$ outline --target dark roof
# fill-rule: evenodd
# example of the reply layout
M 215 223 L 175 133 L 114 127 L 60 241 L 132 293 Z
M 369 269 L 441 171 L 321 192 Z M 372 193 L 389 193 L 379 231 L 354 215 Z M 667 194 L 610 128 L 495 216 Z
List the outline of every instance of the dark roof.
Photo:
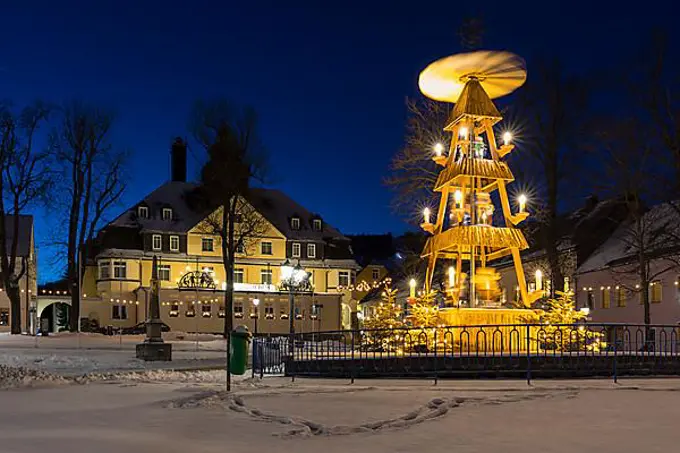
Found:
M 386 234 L 367 234 L 353 235 L 349 236 L 356 261 L 363 267 L 372 264 L 380 264 L 384 265 L 393 259 L 396 249 L 392 234 L 388 233 Z
M 29 256 L 31 252 L 31 246 L 33 230 L 33 215 L 19 215 L 19 221 L 18 232 L 19 234 L 17 248 L 17 256 Z M 14 215 L 6 215 L 5 218 L 7 241 L 7 252 L 10 253 L 14 238 Z

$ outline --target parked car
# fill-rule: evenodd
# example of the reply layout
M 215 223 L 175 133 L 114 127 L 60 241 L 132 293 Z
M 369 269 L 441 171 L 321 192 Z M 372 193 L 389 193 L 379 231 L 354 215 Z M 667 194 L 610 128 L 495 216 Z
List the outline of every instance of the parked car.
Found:
M 142 322 L 132 327 L 127 327 L 121 329 L 122 334 L 127 335 L 137 335 L 146 333 L 146 323 Z M 168 332 L 172 329 L 166 324 L 162 322 L 161 328 L 161 332 Z

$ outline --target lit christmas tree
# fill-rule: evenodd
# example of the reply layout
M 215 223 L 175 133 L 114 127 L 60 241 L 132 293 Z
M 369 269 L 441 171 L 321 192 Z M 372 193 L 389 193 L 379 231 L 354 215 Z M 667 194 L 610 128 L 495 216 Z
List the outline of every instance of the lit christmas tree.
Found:
M 365 343 L 376 349 L 386 351 L 393 351 L 399 349 L 403 335 L 401 331 L 390 330 L 404 327 L 402 308 L 396 301 L 397 290 L 390 287 L 389 284 L 385 284 L 385 288 L 381 294 L 381 300 L 375 307 L 374 313 L 363 321 L 363 326 L 365 337 Z
M 441 324 L 439 316 L 439 306 L 436 300 L 437 293 L 434 291 L 430 291 L 415 299 L 409 309 L 409 314 L 406 318 L 409 326 L 423 328 L 432 327 L 436 327 Z

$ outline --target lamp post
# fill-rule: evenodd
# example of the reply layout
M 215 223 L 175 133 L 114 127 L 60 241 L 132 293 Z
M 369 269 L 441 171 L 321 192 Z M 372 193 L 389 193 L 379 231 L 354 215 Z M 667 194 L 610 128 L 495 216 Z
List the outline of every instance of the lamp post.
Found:
M 255 312 L 254 331 L 254 336 L 257 336 L 258 332 L 258 322 L 259 314 L 258 307 L 260 303 L 260 299 L 256 298 L 254 299 L 253 300 L 253 304 Z
M 299 261 L 296 266 L 292 266 L 289 260 L 287 259 L 281 266 L 281 286 L 289 291 L 289 305 L 290 309 L 289 318 L 289 352 L 292 361 L 294 351 L 295 323 L 294 292 L 297 291 L 304 290 L 307 286 L 309 282 L 309 274 L 300 266 Z
M 261 357 L 258 357 L 257 349 L 258 349 L 257 341 L 259 313 L 258 308 L 260 301 L 258 298 L 252 300 L 255 312 L 254 331 L 252 345 L 252 376 L 254 379 L 255 373 L 255 366 L 258 358 L 261 362 Z M 260 364 L 260 368 L 262 368 L 262 364 Z

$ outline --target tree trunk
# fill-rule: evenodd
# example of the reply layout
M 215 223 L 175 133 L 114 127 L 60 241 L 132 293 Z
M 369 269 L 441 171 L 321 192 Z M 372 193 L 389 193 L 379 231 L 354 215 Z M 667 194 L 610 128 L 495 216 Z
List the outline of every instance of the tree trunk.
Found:
M 18 282 L 11 282 L 7 289 L 7 295 L 10 301 L 10 318 L 11 334 L 22 334 L 21 321 L 21 301 L 20 290 Z
M 221 235 L 223 261 L 225 269 L 225 279 L 226 283 L 225 294 L 225 306 L 224 335 L 226 339 L 227 359 L 226 382 L 226 389 L 229 393 L 231 389 L 230 365 L 231 355 L 231 336 L 230 334 L 233 329 L 233 296 L 234 288 L 233 284 L 234 276 L 234 253 L 231 253 L 235 250 L 234 241 L 234 219 L 235 205 L 237 201 L 237 197 L 232 197 L 227 206 L 223 206 L 222 223 L 223 227 L 226 226 L 226 234 Z

